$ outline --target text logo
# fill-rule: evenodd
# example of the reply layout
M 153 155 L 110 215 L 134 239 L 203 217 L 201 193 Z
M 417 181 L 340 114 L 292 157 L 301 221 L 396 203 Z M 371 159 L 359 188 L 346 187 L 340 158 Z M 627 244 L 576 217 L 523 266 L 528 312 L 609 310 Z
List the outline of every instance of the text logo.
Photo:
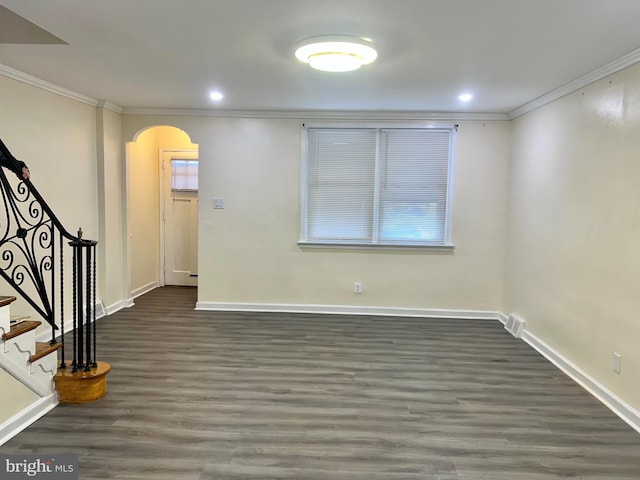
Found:
M 77 455 L 65 454 L 56 455 L 42 454 L 31 454 L 27 455 L 0 455 L 0 480 L 40 480 L 44 479 L 51 480 L 78 480 L 78 471 L 77 467 L 78 461 Z

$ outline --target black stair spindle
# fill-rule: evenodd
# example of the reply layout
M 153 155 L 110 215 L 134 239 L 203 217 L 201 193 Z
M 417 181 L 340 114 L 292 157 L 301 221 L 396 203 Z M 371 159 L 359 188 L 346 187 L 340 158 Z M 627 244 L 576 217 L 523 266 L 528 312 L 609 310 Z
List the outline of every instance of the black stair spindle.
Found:
M 51 273 L 50 277 L 51 289 L 51 316 L 55 326 L 56 317 L 55 312 L 56 298 L 55 293 L 56 289 L 55 276 L 56 272 L 55 257 L 55 236 L 54 227 L 55 226 L 51 225 L 50 233 L 51 237 L 50 257 L 51 265 Z M 52 328 L 51 331 L 52 337 L 50 343 L 51 347 L 57 343 L 56 336 L 56 328 Z
M 96 352 L 97 334 L 97 328 L 95 307 L 96 303 L 96 284 L 97 286 L 96 277 L 96 247 L 94 244 L 92 247 L 93 254 L 92 271 L 92 295 L 93 315 L 92 319 L 93 323 L 93 360 L 92 364 L 93 368 L 97 368 L 97 356 Z
M 78 370 L 77 343 L 78 318 L 76 304 L 77 306 L 77 282 L 78 284 L 77 275 L 77 251 L 74 247 L 73 252 L 73 288 L 72 292 L 73 298 L 73 336 L 72 334 L 73 342 L 73 352 L 72 373 L 76 373 Z
M 91 303 L 91 274 L 90 270 L 91 264 L 91 248 L 86 248 L 86 274 L 85 278 L 86 286 L 85 294 L 86 298 L 85 317 L 85 323 L 86 327 L 85 336 L 85 344 L 86 356 L 85 371 L 90 371 L 92 364 L 92 337 L 91 333 L 92 327 L 92 311 L 93 309 Z
M 83 298 L 84 298 L 83 291 L 83 251 L 78 242 L 72 242 L 76 252 L 78 260 L 76 267 L 76 274 L 78 279 L 76 287 L 77 291 L 77 297 L 76 308 L 78 320 L 77 331 L 78 340 L 77 349 L 77 359 L 79 368 L 84 366 L 84 325 Z
M 64 369 L 67 367 L 65 359 L 65 337 L 64 333 L 65 325 L 64 297 L 64 251 L 63 236 L 61 231 L 60 233 L 60 256 L 59 260 L 60 268 L 60 310 L 61 318 L 60 322 L 61 328 L 61 359 L 60 368 Z

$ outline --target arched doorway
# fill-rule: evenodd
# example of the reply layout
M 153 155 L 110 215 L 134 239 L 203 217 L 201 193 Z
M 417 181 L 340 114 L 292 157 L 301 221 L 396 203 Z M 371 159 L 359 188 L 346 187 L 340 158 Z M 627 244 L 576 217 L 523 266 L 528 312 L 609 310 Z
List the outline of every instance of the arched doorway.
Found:
M 134 298 L 164 284 L 197 285 L 197 184 L 193 182 L 194 171 L 197 178 L 198 145 L 192 143 L 188 134 L 181 129 L 171 126 L 162 125 L 147 128 L 139 132 L 127 146 L 126 152 L 127 184 L 127 239 L 129 256 L 130 294 Z

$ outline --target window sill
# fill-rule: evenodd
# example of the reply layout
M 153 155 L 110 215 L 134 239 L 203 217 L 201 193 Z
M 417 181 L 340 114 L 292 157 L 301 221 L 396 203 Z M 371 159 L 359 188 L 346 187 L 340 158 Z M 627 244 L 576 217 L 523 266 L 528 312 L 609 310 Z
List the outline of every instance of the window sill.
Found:
M 329 243 L 309 242 L 299 241 L 298 246 L 302 249 L 320 249 L 343 250 L 375 250 L 390 251 L 394 250 L 399 251 L 417 251 L 443 253 L 453 253 L 455 248 L 454 244 L 442 245 L 404 244 L 380 244 L 358 243 L 345 243 L 333 242 Z

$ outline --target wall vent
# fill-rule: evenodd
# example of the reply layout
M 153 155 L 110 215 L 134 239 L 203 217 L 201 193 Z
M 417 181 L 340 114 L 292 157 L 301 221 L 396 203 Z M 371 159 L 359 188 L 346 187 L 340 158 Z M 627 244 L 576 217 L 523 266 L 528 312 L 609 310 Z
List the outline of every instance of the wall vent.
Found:
M 521 338 L 522 333 L 524 330 L 525 325 L 525 321 L 519 318 L 512 314 L 510 314 L 507 319 L 505 326 L 505 329 L 512 334 L 515 338 Z

